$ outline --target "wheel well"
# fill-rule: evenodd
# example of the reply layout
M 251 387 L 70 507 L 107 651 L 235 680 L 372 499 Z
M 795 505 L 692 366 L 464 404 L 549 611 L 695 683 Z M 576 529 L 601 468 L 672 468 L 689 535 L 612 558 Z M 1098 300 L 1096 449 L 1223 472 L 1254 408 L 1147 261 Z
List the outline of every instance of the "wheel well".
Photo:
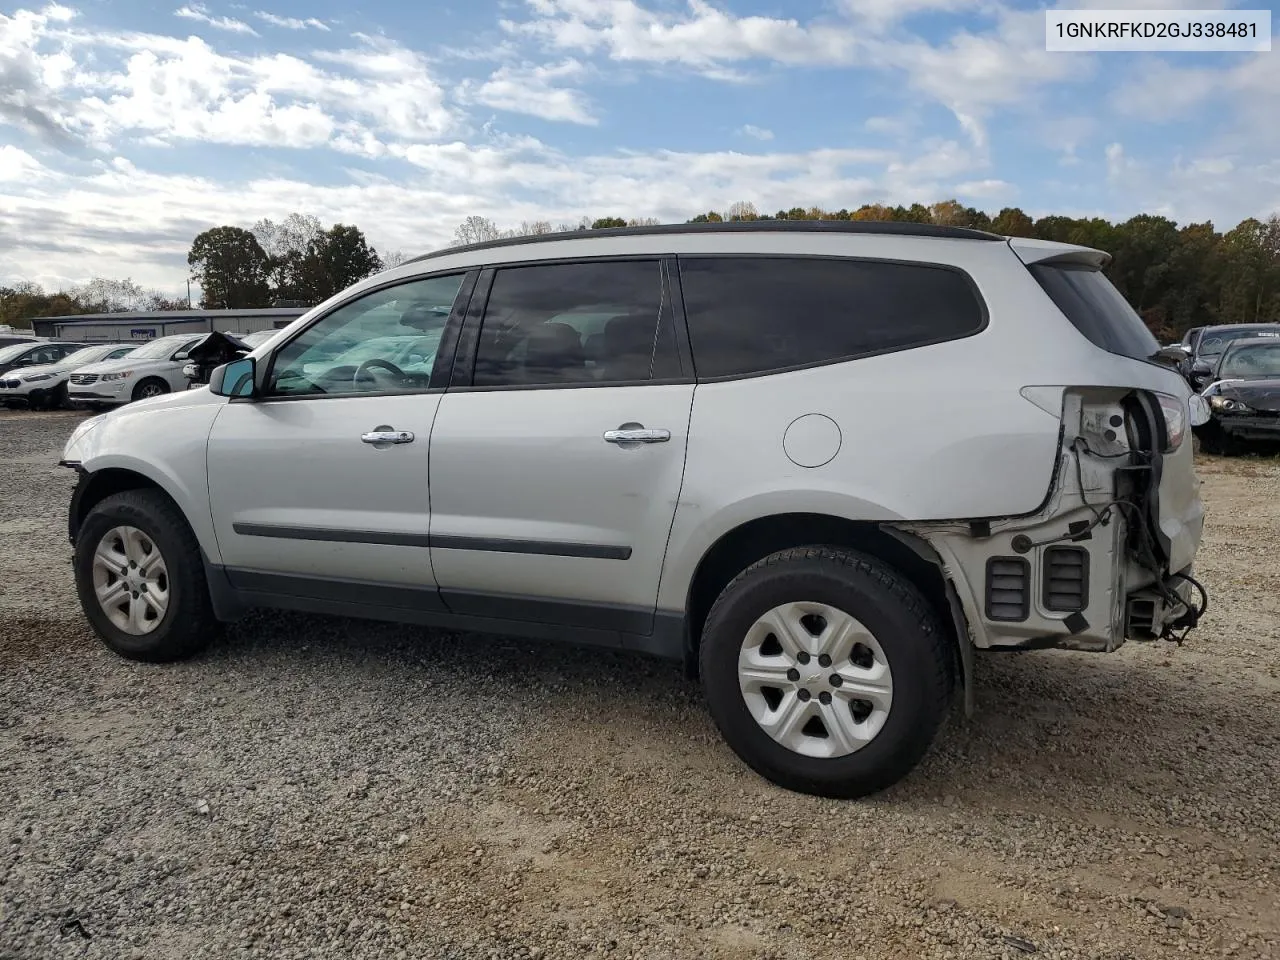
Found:
M 163 492 L 163 488 L 146 476 L 126 469 L 110 468 L 90 473 L 84 487 L 76 499 L 70 522 L 70 532 L 73 543 L 83 522 L 93 508 L 108 496 L 129 490 L 142 489 L 155 489 Z
M 834 546 L 857 550 L 883 561 L 910 579 L 934 608 L 940 622 L 948 626 L 954 623 L 942 570 L 894 535 L 886 532 L 876 523 L 816 514 L 796 513 L 769 516 L 748 522 L 723 535 L 703 557 L 694 574 L 687 603 L 687 668 L 693 669 L 704 623 L 714 601 L 737 574 L 764 557 L 789 548 L 813 545 Z

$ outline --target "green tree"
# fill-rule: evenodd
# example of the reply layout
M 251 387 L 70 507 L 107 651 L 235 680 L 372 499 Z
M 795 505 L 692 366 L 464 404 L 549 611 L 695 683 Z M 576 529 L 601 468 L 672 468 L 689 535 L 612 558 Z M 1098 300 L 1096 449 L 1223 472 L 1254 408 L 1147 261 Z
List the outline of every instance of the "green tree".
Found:
M 622 227 L 627 226 L 627 222 L 624 218 L 614 217 L 601 217 L 592 222 L 591 229 L 600 229 Z
M 1243 221 L 1223 237 L 1219 322 L 1254 322 L 1280 319 L 1280 217 L 1274 214 L 1264 222 L 1253 218 Z
M 265 306 L 271 301 L 268 281 L 269 261 L 259 242 L 250 231 L 235 226 L 220 226 L 200 233 L 194 240 L 188 256 L 192 279 L 196 280 L 202 289 L 201 305 L 206 308 L 248 308 Z
M 301 266 L 301 283 L 302 299 L 310 303 L 319 303 L 359 281 L 382 269 L 382 262 L 375 249 L 368 244 L 362 232 L 356 226 L 336 224 L 331 229 L 322 232 L 310 242 Z
M 1035 236 L 1034 222 L 1027 214 L 1017 207 L 1004 207 L 991 222 L 992 231 L 1003 236 L 1031 238 Z

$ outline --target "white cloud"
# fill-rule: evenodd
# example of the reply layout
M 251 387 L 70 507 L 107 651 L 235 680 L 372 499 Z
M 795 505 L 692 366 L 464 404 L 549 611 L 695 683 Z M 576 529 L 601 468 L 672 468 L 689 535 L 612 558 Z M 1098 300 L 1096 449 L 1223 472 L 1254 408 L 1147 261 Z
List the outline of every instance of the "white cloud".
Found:
M 455 93 L 461 101 L 482 104 L 496 109 L 533 116 L 548 120 L 595 126 L 599 121 L 592 113 L 586 97 L 580 90 L 557 85 L 557 81 L 581 79 L 587 71 L 579 61 L 569 59 L 557 64 L 543 65 L 526 64 L 501 66 L 483 83 L 463 82 Z
M 524 21 L 503 20 L 502 25 L 509 32 L 537 38 L 553 48 L 591 53 L 603 52 L 614 60 L 680 63 L 704 69 L 728 62 L 758 59 L 792 63 L 847 63 L 853 54 L 854 36 L 848 25 L 840 22 L 801 24 L 798 20 L 756 16 L 737 17 L 701 0 L 688 0 L 687 11 L 676 13 L 656 12 L 632 0 L 527 0 L 534 17 Z
M 327 32 L 330 31 L 330 26 L 323 21 L 315 18 L 302 19 L 291 17 L 281 16 L 265 11 L 254 11 L 253 16 L 267 24 L 274 26 L 292 30 L 303 30 L 312 28 Z
M 48 174 L 43 165 L 28 153 L 12 145 L 4 144 L 0 146 L 0 182 L 22 182 L 29 183 Z
M 937 47 L 920 39 L 902 40 L 870 39 L 864 44 L 870 64 L 899 71 L 908 85 L 949 108 L 977 148 L 986 149 L 985 121 L 994 108 L 1002 107 L 1026 108 L 1042 86 L 1083 81 L 1091 76 L 1095 62 L 1090 56 L 1053 54 L 1044 50 L 1044 15 L 1042 11 L 1012 11 L 1001 8 L 994 30 L 984 33 L 959 30 Z
M 883 150 L 835 149 L 765 154 L 657 151 L 570 155 L 527 137 L 497 137 L 486 143 L 389 144 L 385 153 L 413 164 L 414 173 L 391 177 L 369 176 L 329 185 L 307 183 L 297 177 L 263 176 L 234 181 L 152 172 L 124 160 L 101 164 L 90 177 L 52 173 L 46 183 L 15 186 L 0 211 L 0 232 L 24 236 L 24 244 L 0 249 L 0 280 L 27 278 L 55 286 L 95 275 L 131 275 L 138 282 L 167 289 L 181 282 L 190 240 L 203 229 L 225 223 L 248 225 L 262 217 L 280 218 L 297 209 L 313 213 L 323 221 L 359 224 L 378 248 L 421 251 L 446 244 L 458 222 L 471 213 L 493 217 L 502 227 L 539 219 L 565 222 L 626 207 L 625 214 L 680 222 L 700 210 L 721 209 L 744 198 L 769 211 L 803 202 L 836 208 L 883 200 L 897 202 L 943 195 L 928 179 L 944 169 L 952 177 L 966 157 L 947 144 L 934 145 L 927 154 L 900 155 Z
M 744 124 L 738 131 L 743 135 L 761 141 L 770 141 L 774 139 L 774 134 L 772 130 L 754 125 L 750 124 Z
M 1005 180 L 997 179 L 981 179 L 983 180 L 967 181 L 959 184 L 954 188 L 957 196 L 972 200 L 985 201 L 999 200 L 1010 197 L 1016 194 L 1016 187 Z
M 183 6 L 175 11 L 175 16 L 204 23 L 217 29 L 235 33 L 257 36 L 257 32 L 245 22 L 229 17 L 211 15 L 202 3 L 192 3 Z
M 872 26 L 885 26 L 908 19 L 913 16 L 926 13 L 952 13 L 983 6 L 991 6 L 991 0 L 841 0 L 840 6 L 853 17 L 865 21 Z
M 82 31 L 57 28 L 47 16 L 24 14 L 0 21 L 0 120 L 21 126 L 66 151 L 86 142 L 100 150 L 114 149 L 131 137 L 152 144 L 192 141 L 232 144 L 308 147 L 330 144 L 349 153 L 355 143 L 369 156 L 371 139 L 433 140 L 449 132 L 458 122 L 424 56 L 385 39 L 356 34 L 349 48 L 312 54 L 308 58 L 283 54 L 245 55 L 222 52 L 205 39 L 130 32 Z

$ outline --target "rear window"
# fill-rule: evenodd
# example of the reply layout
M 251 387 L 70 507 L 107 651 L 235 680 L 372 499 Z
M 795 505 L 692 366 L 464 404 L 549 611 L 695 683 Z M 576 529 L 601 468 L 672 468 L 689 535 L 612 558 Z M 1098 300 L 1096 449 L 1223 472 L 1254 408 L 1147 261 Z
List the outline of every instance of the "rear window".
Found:
M 1159 344 L 1140 317 L 1101 271 L 1087 266 L 1037 264 L 1029 267 L 1030 271 L 1058 308 L 1082 334 L 1097 346 L 1112 353 L 1136 359 L 1150 359 L 1158 352 Z
M 1236 341 L 1257 338 L 1280 338 L 1280 329 L 1271 326 L 1252 325 L 1248 326 L 1213 329 L 1205 331 L 1198 346 L 1197 356 L 1207 358 L 1220 356 L 1225 348 Z
M 922 264 L 834 259 L 767 257 L 681 257 L 681 282 L 694 361 L 699 378 L 742 376 L 930 344 L 971 335 L 982 329 L 986 313 L 968 277 L 953 269 Z

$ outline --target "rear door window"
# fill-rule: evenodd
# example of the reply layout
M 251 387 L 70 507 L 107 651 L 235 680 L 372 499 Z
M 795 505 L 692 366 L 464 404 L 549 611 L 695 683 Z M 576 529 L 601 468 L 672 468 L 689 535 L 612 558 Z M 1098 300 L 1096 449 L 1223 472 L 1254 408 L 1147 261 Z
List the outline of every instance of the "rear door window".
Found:
M 1159 349 L 1159 343 L 1136 312 L 1102 272 L 1090 266 L 1071 264 L 1032 264 L 1029 270 L 1058 308 L 1077 329 L 1095 345 L 1109 352 L 1135 359 L 1151 359 Z
M 563 263 L 502 268 L 496 272 L 480 331 L 472 383 L 476 387 L 529 386 L 550 387 L 610 383 L 639 383 L 680 377 L 681 371 L 671 312 L 663 280 L 664 264 L 656 260 Z
M 984 327 L 986 312 L 968 276 L 956 270 L 934 265 L 862 260 L 788 257 L 681 257 L 681 282 L 695 366 L 700 379 L 742 376 L 829 362 L 935 343 L 972 335 Z

